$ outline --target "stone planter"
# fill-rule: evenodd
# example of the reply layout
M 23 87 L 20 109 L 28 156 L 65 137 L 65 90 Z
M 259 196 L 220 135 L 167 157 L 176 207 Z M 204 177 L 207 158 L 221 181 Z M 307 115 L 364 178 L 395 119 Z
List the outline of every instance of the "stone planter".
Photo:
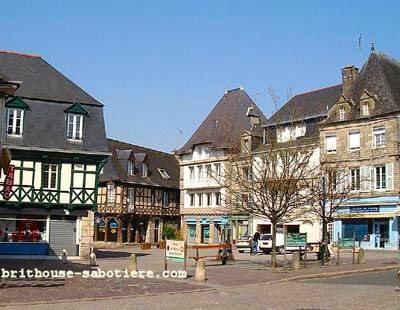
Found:
M 143 242 L 145 243 L 140 243 L 140 249 L 143 250 L 150 250 L 151 248 L 151 243 L 149 243 Z

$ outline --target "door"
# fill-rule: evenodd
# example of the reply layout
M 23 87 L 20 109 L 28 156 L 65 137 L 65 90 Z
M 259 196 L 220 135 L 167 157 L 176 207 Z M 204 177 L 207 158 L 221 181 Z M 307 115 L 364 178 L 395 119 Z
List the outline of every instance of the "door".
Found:
M 188 242 L 194 243 L 195 241 L 196 243 L 196 225 L 188 225 L 188 227 L 187 234 L 188 234 L 187 238 Z
M 56 255 L 60 256 L 62 254 L 62 250 L 65 249 L 67 250 L 67 256 L 75 256 L 79 255 L 78 246 L 76 243 L 76 219 L 72 220 L 54 220 L 52 219 L 50 223 L 49 239 L 50 248 L 49 255 Z
M 156 244 L 159 240 L 159 220 L 157 219 L 155 220 L 154 233 L 154 241 Z
M 376 221 L 375 224 L 375 247 L 378 248 L 384 248 L 385 244 L 385 243 L 389 241 L 389 221 L 387 220 L 385 221 Z
M 201 243 L 205 243 L 208 244 L 209 242 L 209 225 L 202 225 L 202 226 Z

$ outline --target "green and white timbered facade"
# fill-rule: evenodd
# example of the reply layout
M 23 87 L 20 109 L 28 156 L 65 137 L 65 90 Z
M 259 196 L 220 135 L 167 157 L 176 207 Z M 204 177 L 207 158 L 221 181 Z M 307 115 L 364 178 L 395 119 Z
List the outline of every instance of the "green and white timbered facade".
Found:
M 103 105 L 57 71 L 40 57 L 16 53 L 0 51 L 0 142 L 3 153 L 11 152 L 11 165 L 13 172 L 3 173 L 0 178 L 0 256 L 21 255 L 60 255 L 65 249 L 69 256 L 88 257 L 93 240 L 93 214 L 97 207 L 99 175 L 109 156 L 107 145 L 103 115 Z M 13 175 L 12 185 L 6 185 Z

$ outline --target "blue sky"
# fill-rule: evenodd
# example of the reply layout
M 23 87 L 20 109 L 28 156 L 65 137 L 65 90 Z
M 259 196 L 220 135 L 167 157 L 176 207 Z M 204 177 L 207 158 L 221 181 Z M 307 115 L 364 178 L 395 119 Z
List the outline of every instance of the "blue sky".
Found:
M 39 54 L 75 82 L 105 104 L 107 136 L 166 151 L 181 147 L 199 125 L 222 95 L 226 87 L 233 88 L 242 85 L 255 100 L 268 117 L 274 112 L 274 105 L 267 91 L 271 87 L 281 96 L 281 103 L 286 102 L 288 90 L 299 93 L 340 83 L 340 67 L 350 64 L 361 66 L 369 54 L 370 42 L 374 41 L 377 49 L 395 58 L 400 59 L 399 1 L 189 1 L 20 1 L 14 0 L 2 5 L 0 12 L 0 48 Z M 358 38 L 362 33 L 362 50 L 358 50 Z

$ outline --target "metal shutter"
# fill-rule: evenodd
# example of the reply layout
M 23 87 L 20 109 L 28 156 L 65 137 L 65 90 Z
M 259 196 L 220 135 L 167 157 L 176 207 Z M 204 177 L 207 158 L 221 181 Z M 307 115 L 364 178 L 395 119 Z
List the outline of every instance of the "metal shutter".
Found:
M 63 249 L 66 249 L 68 256 L 75 256 L 79 255 L 78 251 L 78 247 L 76 244 L 76 220 L 51 220 L 50 225 L 50 243 L 49 241 L 50 246 L 49 255 L 56 255 L 60 256 Z

